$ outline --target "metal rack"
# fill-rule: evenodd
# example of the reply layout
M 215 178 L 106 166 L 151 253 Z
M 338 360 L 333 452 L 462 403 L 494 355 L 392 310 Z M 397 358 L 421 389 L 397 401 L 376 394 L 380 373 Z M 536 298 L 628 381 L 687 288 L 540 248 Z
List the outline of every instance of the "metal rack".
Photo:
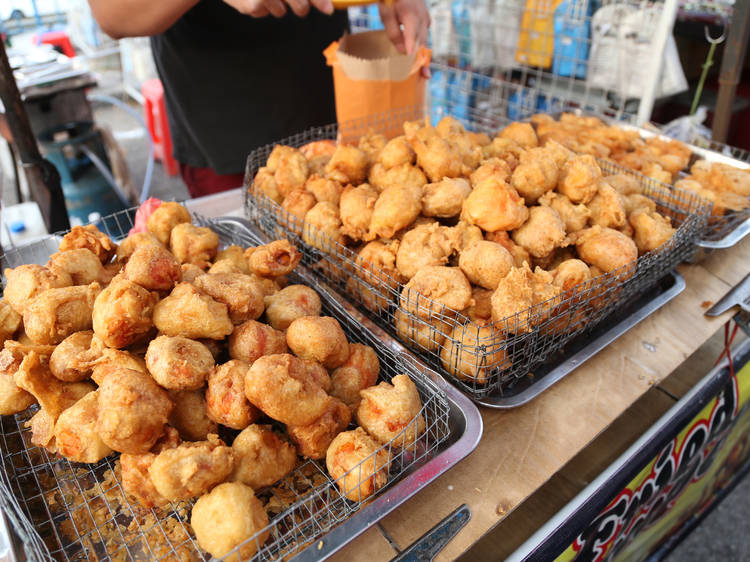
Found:
M 389 380 L 397 374 L 408 374 L 416 384 L 423 404 L 420 413 L 427 425 L 418 438 L 399 449 L 388 443 L 380 448 L 389 455 L 388 482 L 373 498 L 356 502 L 346 499 L 333 479 L 326 472 L 324 463 L 308 460 L 274 487 L 256 491 L 269 511 L 270 525 L 248 541 L 257 541 L 258 534 L 270 530 L 271 537 L 261 544 L 254 559 L 275 559 L 296 554 L 339 524 L 347 527 L 346 537 L 315 552 L 328 555 L 366 529 L 365 520 L 382 517 L 470 452 L 476 445 L 481 434 L 481 420 L 475 407 L 370 322 L 360 316 L 336 294 L 304 270 L 289 277 L 291 282 L 315 285 L 323 304 L 323 313 L 339 320 L 349 340 L 374 347 L 381 363 L 381 380 Z M 0 464 L 0 508 L 25 548 L 25 557 L 31 560 L 76 560 L 85 558 L 138 560 L 147 559 L 208 559 L 195 541 L 188 522 L 191 502 L 172 503 L 168 508 L 147 510 L 128 499 L 121 485 L 116 455 L 92 465 L 72 463 L 30 443 L 31 431 L 25 425 L 34 413 L 34 407 L 18 415 L 0 417 L 0 441 L 4 455 Z M 216 220 L 193 216 L 194 223 L 212 227 L 220 236 L 221 244 L 259 245 L 263 242 L 238 219 Z M 5 267 L 26 263 L 44 263 L 59 244 L 60 237 L 54 235 L 42 241 L 13 250 L 1 258 Z M 135 208 L 102 219 L 97 226 L 117 240 L 125 236 L 133 224 Z M 368 478 L 360 466 L 349 472 Z M 417 417 L 410 423 L 416 427 Z

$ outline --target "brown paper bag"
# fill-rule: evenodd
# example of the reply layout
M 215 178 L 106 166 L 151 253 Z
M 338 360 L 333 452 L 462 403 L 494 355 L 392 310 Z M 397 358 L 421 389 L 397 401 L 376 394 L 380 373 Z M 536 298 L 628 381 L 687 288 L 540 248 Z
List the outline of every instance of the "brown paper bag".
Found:
M 397 51 L 382 29 L 344 36 L 340 41 L 332 43 L 324 52 L 328 64 L 333 70 L 337 119 L 340 126 L 340 135 L 344 142 L 351 141 L 373 129 L 390 137 L 401 135 L 401 124 L 394 122 L 385 130 L 364 118 L 377 114 L 384 115 L 397 108 L 424 107 L 425 79 L 420 71 L 430 63 L 430 50 L 421 46 L 412 55 L 404 55 Z

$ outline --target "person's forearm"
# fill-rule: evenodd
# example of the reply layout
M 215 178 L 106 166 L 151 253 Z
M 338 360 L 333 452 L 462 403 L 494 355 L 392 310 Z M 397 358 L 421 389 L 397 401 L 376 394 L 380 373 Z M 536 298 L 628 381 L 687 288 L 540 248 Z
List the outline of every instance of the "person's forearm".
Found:
M 103 31 L 114 38 L 155 35 L 167 29 L 188 10 L 200 0 L 88 0 L 95 19 Z

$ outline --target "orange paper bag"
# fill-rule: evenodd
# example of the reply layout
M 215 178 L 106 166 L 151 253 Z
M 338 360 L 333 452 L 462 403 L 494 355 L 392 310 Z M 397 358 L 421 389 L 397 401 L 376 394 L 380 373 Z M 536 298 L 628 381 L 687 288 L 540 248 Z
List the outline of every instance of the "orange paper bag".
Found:
M 381 123 L 390 127 L 386 129 L 364 119 L 374 115 L 386 115 L 395 109 L 408 108 L 424 108 L 425 81 L 420 70 L 430 63 L 430 50 L 421 46 L 412 55 L 404 55 L 397 51 L 382 29 L 344 36 L 340 41 L 332 43 L 324 52 L 328 64 L 333 70 L 337 118 L 343 142 L 350 141 L 374 129 L 390 137 L 401 134 L 400 123 Z

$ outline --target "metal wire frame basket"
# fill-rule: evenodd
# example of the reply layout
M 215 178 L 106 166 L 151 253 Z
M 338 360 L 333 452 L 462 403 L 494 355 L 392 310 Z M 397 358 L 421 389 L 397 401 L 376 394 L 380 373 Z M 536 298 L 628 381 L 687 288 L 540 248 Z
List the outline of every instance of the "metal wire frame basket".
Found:
M 198 547 L 188 521 L 192 502 L 174 502 L 167 509 L 144 509 L 128 498 L 121 485 L 116 455 L 112 455 L 93 465 L 74 463 L 31 444 L 31 430 L 25 426 L 36 410 L 36 406 L 20 414 L 0 417 L 0 440 L 3 454 L 0 463 L 0 506 L 25 550 L 18 557 L 31 560 L 138 560 L 153 559 L 207 560 L 211 557 Z M 236 560 L 243 545 L 255 541 L 258 551 L 253 560 L 277 559 L 295 555 L 362 508 L 371 498 L 354 501 L 346 498 L 320 461 L 307 460 L 275 486 L 255 491 L 269 513 L 269 525 L 225 557 Z M 399 448 L 389 442 L 371 456 L 385 451 L 389 457 L 387 485 L 376 493 L 382 493 L 437 455 L 451 435 L 450 408 L 446 396 L 415 357 L 398 350 L 356 318 L 328 287 L 317 285 L 323 304 L 323 314 L 337 318 L 349 341 L 366 344 L 376 350 L 381 366 L 380 381 L 388 381 L 397 374 L 408 374 L 416 384 L 423 404 L 420 414 L 425 421 L 425 429 L 416 440 Z M 23 263 L 45 263 L 49 255 L 58 249 L 60 236 L 52 235 L 39 242 L 10 250 L 1 258 L 4 266 L 14 267 Z M 222 246 L 233 244 L 245 246 L 262 244 L 261 240 L 248 231 L 193 215 L 193 222 L 211 227 L 219 234 Z M 133 223 L 135 208 L 100 219 L 95 224 L 116 240 L 125 236 Z M 374 460 L 369 457 L 340 478 L 355 474 L 357 479 L 352 489 L 359 490 L 358 484 L 371 478 Z M 301 272 L 290 275 L 290 282 L 318 285 L 311 273 Z M 417 417 L 401 433 L 416 429 Z M 259 541 L 258 536 L 267 531 L 271 534 L 267 541 Z
M 465 314 L 455 312 L 405 286 L 359 257 L 355 250 L 340 244 L 319 230 L 287 212 L 253 185 L 254 174 L 263 166 L 275 144 L 254 150 L 248 157 L 245 179 L 246 212 L 268 236 L 289 238 L 302 249 L 304 263 L 363 309 L 388 332 L 414 350 L 432 367 L 449 376 L 451 381 L 471 397 L 477 399 L 503 392 L 575 336 L 594 327 L 632 298 L 642 293 L 678 264 L 690 258 L 696 249 L 696 241 L 705 226 L 709 205 L 695 194 L 671 188 L 606 161 L 598 161 L 604 174 L 629 173 L 643 184 L 645 194 L 656 203 L 658 211 L 671 219 L 676 231 L 672 238 L 661 247 L 638 258 L 637 262 L 588 281 L 557 297 L 484 327 L 473 324 Z M 310 141 L 337 138 L 337 125 L 311 129 L 275 143 L 298 147 Z M 370 127 L 374 131 L 386 130 L 394 125 L 382 115 L 371 118 Z

